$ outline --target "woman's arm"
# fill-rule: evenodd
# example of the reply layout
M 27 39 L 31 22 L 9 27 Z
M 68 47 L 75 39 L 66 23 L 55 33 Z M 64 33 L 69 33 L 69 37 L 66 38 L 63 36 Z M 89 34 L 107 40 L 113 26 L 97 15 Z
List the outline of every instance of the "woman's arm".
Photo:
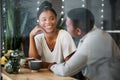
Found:
M 29 41 L 30 42 L 29 47 L 29 57 L 34 57 L 32 58 L 39 59 L 40 58 L 37 51 L 35 43 L 34 36 L 30 36 Z
M 40 55 L 39 57 L 37 50 L 35 43 L 34 36 L 38 34 L 39 31 L 40 33 L 41 29 L 41 28 L 37 26 L 30 32 L 29 39 L 29 57 L 32 57 L 36 59 L 40 59 Z
M 68 61 L 75 52 L 75 51 L 69 55 L 65 58 L 65 61 Z
M 50 67 L 54 64 L 56 64 L 56 62 L 50 63 L 46 62 L 42 62 L 42 68 L 48 68 L 50 71 Z

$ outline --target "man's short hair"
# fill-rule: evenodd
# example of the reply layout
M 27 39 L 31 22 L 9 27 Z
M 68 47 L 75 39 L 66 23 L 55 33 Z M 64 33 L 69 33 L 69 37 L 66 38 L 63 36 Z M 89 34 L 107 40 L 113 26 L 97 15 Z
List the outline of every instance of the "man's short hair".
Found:
M 94 14 L 93 16 L 92 12 L 85 8 L 75 8 L 71 10 L 70 10 L 67 15 L 71 20 L 74 27 L 74 28 L 78 28 L 77 27 L 81 29 L 83 31 L 88 32 L 93 28 L 94 24 Z

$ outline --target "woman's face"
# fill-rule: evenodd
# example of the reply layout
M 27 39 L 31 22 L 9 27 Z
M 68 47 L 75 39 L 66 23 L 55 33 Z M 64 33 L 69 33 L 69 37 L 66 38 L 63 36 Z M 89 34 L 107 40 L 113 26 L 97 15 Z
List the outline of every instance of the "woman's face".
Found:
M 39 24 L 43 29 L 44 27 L 45 32 L 49 33 L 54 32 L 54 31 L 56 28 L 57 21 L 56 18 L 55 14 L 51 11 L 45 11 L 41 13 L 39 17 Z
M 68 17 L 66 19 L 66 23 L 67 31 L 72 35 L 70 36 L 75 37 L 75 30 L 72 23 L 71 19 Z

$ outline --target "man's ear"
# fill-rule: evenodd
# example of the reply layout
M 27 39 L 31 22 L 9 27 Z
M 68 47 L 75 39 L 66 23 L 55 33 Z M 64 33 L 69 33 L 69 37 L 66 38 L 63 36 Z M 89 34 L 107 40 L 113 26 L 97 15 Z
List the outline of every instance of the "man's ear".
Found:
M 79 37 L 81 34 L 81 30 L 78 28 L 76 28 L 76 33 Z

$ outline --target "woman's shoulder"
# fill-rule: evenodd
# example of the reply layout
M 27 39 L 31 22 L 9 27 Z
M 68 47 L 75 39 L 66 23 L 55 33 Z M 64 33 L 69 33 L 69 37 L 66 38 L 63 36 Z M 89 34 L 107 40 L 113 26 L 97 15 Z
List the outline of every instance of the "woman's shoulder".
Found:
M 66 30 L 62 29 L 58 32 L 61 34 L 65 34 L 63 35 L 68 34 L 69 34 Z
M 66 38 L 66 39 L 71 37 L 71 36 L 66 30 L 62 29 L 58 32 L 60 33 L 57 35 L 61 38 Z
M 42 33 L 38 34 L 34 37 L 37 39 L 44 38 L 44 34 Z

